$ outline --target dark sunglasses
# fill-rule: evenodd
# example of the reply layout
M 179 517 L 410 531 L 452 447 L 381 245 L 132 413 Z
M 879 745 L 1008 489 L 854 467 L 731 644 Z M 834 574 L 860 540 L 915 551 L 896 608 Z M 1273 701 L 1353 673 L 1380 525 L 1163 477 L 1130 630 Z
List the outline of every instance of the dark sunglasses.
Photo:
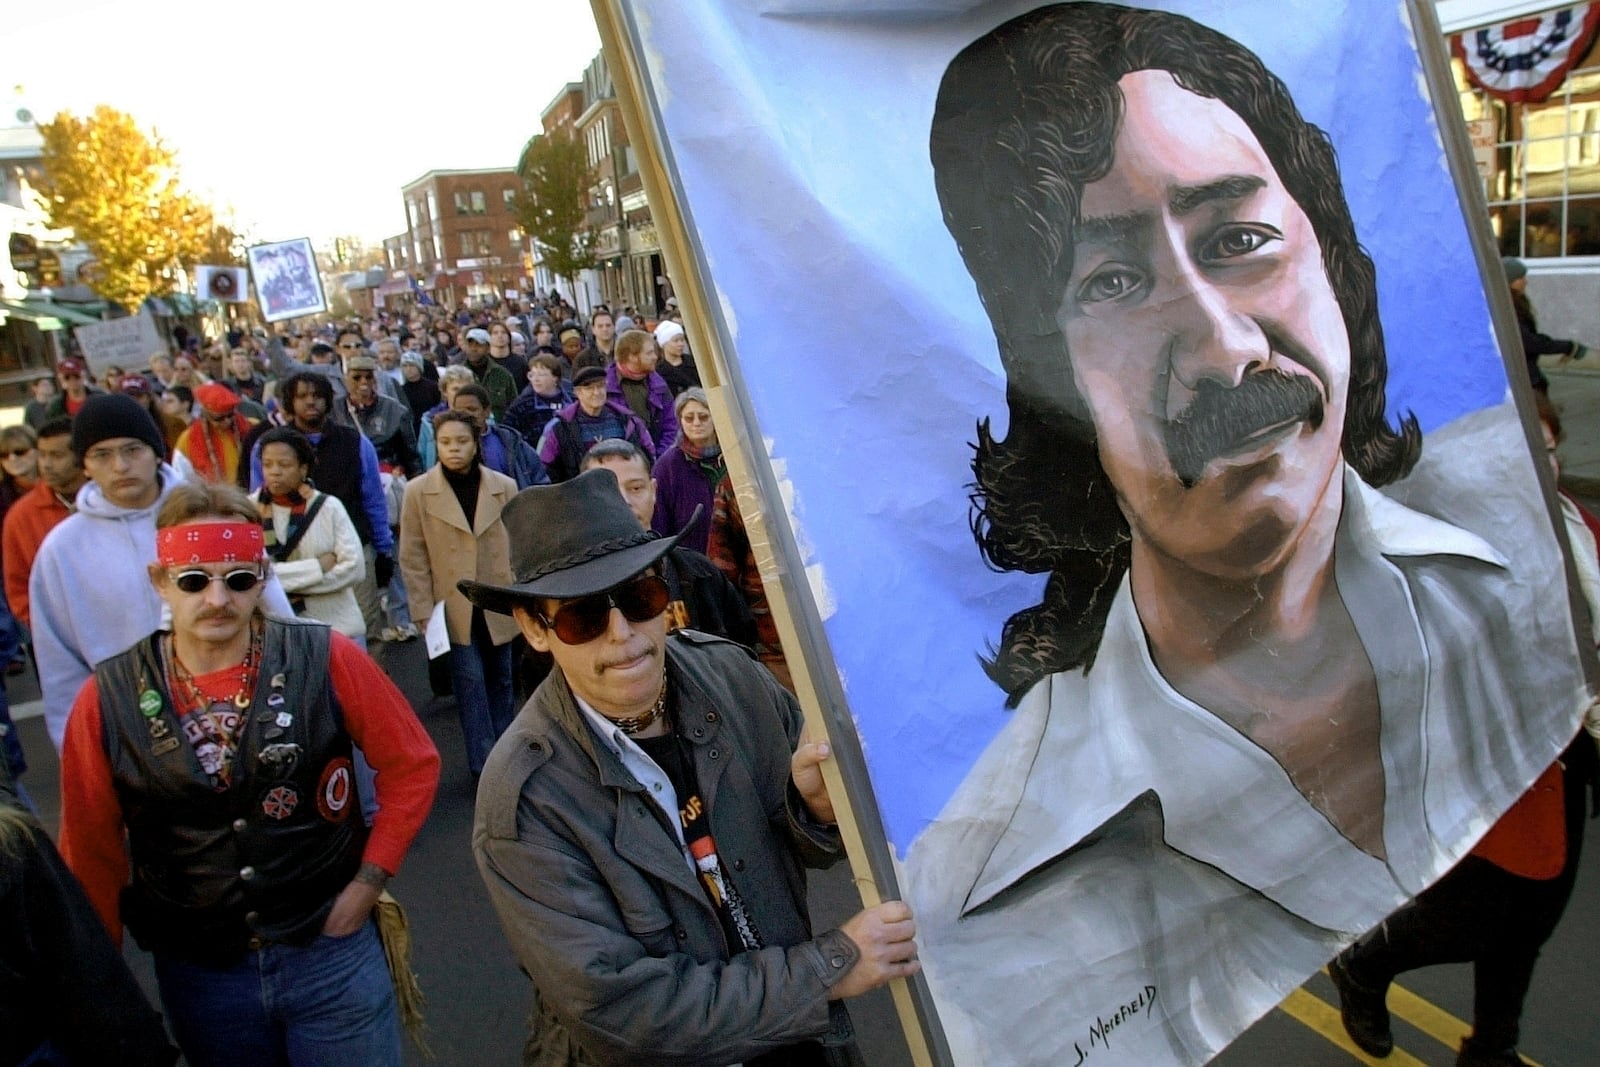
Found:
M 206 591 L 212 582 L 221 581 L 231 593 L 248 593 L 264 580 L 262 576 L 254 570 L 238 569 L 222 575 L 214 575 L 202 570 L 185 570 L 172 577 L 173 583 L 182 592 L 188 594 L 197 594 Z
M 563 602 L 552 618 L 539 614 L 542 623 L 553 631 L 565 645 L 580 645 L 591 641 L 604 634 L 609 625 L 610 610 L 615 607 L 628 621 L 638 623 L 654 619 L 666 609 L 670 599 L 667 583 L 658 575 L 644 575 L 605 592 Z
M 18 458 L 26 456 L 35 450 L 31 448 L 16 449 L 0 451 L 0 457 L 7 458 Z

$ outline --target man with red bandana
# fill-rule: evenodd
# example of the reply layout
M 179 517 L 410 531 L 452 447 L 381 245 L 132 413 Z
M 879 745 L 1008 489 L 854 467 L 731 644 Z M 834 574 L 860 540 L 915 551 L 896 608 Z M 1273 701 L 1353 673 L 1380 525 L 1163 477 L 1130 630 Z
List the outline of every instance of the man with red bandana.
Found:
M 259 609 L 267 563 L 254 503 L 234 486 L 190 483 L 171 490 L 157 518 L 156 557 L 148 578 L 171 613 L 171 624 L 100 664 L 73 704 L 62 752 L 62 853 L 115 938 L 125 924 L 153 957 L 163 1005 L 188 1062 L 248 1067 L 292 1062 L 401 1064 L 399 1021 L 389 969 L 373 920 L 374 907 L 428 814 L 438 779 L 438 753 L 403 696 L 359 647 L 321 623 L 264 616 Z M 378 772 L 378 814 L 365 826 L 352 762 L 358 745 Z
M 29 612 L 45 718 L 52 742 L 59 750 L 72 701 L 97 664 L 127 648 L 161 624 L 165 606 L 143 571 L 155 554 L 155 518 L 167 495 L 183 481 L 174 468 L 162 461 L 166 445 L 148 410 L 126 394 L 91 394 L 71 424 L 71 451 L 89 480 L 75 497 L 76 511 L 51 529 L 39 546 L 29 578 Z M 275 577 L 268 580 L 261 604 L 268 613 L 292 618 L 293 610 Z

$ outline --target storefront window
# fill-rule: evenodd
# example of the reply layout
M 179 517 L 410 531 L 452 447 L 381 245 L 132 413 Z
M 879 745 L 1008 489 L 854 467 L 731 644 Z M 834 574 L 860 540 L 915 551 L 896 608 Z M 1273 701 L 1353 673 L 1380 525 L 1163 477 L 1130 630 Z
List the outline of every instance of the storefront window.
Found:
M 1549 98 L 1539 103 L 1505 103 L 1470 85 L 1459 58 L 1451 61 L 1464 117 L 1480 147 L 1479 164 L 1492 226 L 1502 254 L 1534 258 L 1600 255 L 1600 49 L 1597 45 Z

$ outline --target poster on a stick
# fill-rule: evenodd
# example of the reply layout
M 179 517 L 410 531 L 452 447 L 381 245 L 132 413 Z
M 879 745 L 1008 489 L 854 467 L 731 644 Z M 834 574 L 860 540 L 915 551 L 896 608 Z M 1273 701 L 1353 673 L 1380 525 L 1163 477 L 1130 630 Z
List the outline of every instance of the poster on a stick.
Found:
M 195 268 L 195 291 L 198 299 L 230 303 L 240 303 L 249 301 L 248 274 L 244 267 L 203 265 Z
M 87 362 L 92 378 L 99 379 L 110 366 L 117 366 L 130 370 L 147 367 L 153 355 L 167 352 L 168 346 L 150 313 L 142 310 L 139 314 L 75 327 L 72 332 Z
M 836 744 L 883 895 L 903 895 L 917 914 L 925 1032 L 936 1059 L 970 1067 L 1047 1063 L 1160 1067 L 1203 1063 L 1354 940 L 1452 868 L 1572 742 L 1591 700 L 1594 636 L 1576 622 L 1568 571 L 1520 354 L 1504 359 L 1496 337 L 1516 339 L 1431 5 L 1376 1 L 1283 8 L 1267 0 L 1144 4 L 875 0 L 715 0 L 656 17 L 645 0 L 597 0 L 653 182 L 684 225 L 671 241 L 738 417 L 724 436 L 766 446 L 749 460 L 789 490 L 766 516 L 797 616 L 823 719 L 854 742 Z
M 263 317 L 268 323 L 325 312 L 327 307 L 314 252 L 309 239 L 302 238 L 253 246 L 247 250 L 250 270 Z

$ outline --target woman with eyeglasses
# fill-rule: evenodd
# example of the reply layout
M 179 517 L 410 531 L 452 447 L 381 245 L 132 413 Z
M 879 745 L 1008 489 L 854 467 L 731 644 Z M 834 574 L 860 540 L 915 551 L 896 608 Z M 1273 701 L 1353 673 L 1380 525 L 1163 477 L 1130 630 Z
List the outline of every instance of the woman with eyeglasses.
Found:
M 413 625 L 424 631 L 437 603 L 443 602 L 445 623 L 449 636 L 452 681 L 470 769 L 476 780 L 497 738 L 510 725 L 515 713 L 511 643 L 520 631 L 509 616 L 486 612 L 470 603 L 456 587 L 461 579 L 510 585 L 509 541 L 500 513 L 519 490 L 511 479 L 481 465 L 480 432 L 476 422 L 466 413 L 445 410 L 431 420 L 439 464 L 406 486 L 401 516 L 399 559 Z
M 326 623 L 366 648 L 366 627 L 354 590 L 364 573 L 365 565 L 360 539 L 346 509 L 338 499 L 315 489 L 311 479 L 317 457 L 309 440 L 293 427 L 276 427 L 260 437 L 260 454 L 263 482 L 257 497 L 268 555 L 297 615 Z
M 36 484 L 39 476 L 38 469 L 37 438 L 33 429 L 24 424 L 0 428 L 0 524 L 15 502 Z
M 680 430 L 676 443 L 655 462 L 652 475 L 656 482 L 656 502 L 652 528 L 663 536 L 672 536 L 685 528 L 698 507 L 704 510 L 696 527 L 687 530 L 679 544 L 702 554 L 706 553 L 715 488 L 726 474 L 726 464 L 711 417 L 707 394 L 697 385 L 680 393 L 674 402 Z

